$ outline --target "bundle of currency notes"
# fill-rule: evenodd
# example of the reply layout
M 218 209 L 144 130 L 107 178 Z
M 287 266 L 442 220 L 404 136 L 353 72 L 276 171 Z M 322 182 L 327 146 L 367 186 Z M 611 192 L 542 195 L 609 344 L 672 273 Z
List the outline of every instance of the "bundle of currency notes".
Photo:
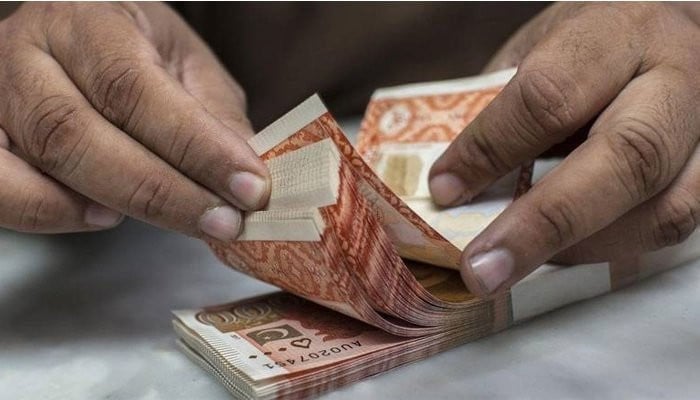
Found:
M 613 262 L 561 268 L 547 264 L 509 290 L 484 300 L 471 295 L 462 282 L 458 271 L 461 250 L 531 184 L 534 166 L 530 163 L 502 179 L 473 203 L 449 209 L 440 209 L 431 202 L 426 179 L 432 163 L 476 115 L 494 98 L 516 71 L 508 70 L 478 77 L 377 90 L 368 107 L 355 148 L 317 96 L 311 97 L 248 141 L 250 145 L 266 162 L 273 180 L 270 201 L 264 210 L 246 214 L 241 236 L 234 243 L 209 242 L 214 252 L 224 263 L 251 276 L 277 286 L 286 291 L 201 309 L 175 311 L 174 327 L 183 351 L 217 378 L 235 397 L 256 399 L 279 398 L 306 398 L 502 330 L 526 319 L 573 302 L 605 293 L 700 255 L 697 234 L 682 246 L 672 249 L 673 256 L 655 254 Z M 536 162 L 535 175 L 544 173 L 553 163 Z

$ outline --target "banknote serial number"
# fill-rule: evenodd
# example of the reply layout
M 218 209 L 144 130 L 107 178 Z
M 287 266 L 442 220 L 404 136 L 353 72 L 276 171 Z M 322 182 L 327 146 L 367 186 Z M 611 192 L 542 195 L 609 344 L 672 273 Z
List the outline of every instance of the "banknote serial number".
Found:
M 323 358 L 328 357 L 342 353 L 362 346 L 361 342 L 359 340 L 332 347 L 307 353 L 294 358 L 289 358 L 284 361 L 277 361 L 273 363 L 266 363 L 262 366 L 272 369 L 310 362 Z

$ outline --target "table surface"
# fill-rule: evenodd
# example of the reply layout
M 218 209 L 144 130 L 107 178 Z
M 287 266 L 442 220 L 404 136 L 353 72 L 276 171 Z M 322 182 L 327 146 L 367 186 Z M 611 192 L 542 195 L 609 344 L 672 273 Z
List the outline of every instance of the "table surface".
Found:
M 226 399 L 231 397 L 222 386 L 178 351 L 170 322 L 170 310 L 215 304 L 264 293 L 275 289 L 222 266 L 202 242 L 129 220 L 116 229 L 100 233 L 47 236 L 19 234 L 0 230 L 0 399 Z M 324 399 L 387 398 L 611 398 L 698 398 L 700 391 L 700 261 L 696 261 L 626 289 L 547 314 L 489 338 L 483 339 L 327 394 Z

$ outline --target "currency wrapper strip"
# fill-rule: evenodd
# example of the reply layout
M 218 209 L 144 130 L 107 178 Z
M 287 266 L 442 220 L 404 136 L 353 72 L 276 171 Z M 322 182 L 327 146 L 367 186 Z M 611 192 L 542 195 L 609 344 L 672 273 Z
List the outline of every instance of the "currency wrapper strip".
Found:
M 315 144 L 284 155 L 268 162 L 273 181 L 282 182 L 277 191 L 273 190 L 270 209 L 246 215 L 246 227 L 242 233 L 243 240 L 318 240 L 324 228 L 322 219 L 318 213 L 318 208 L 333 203 L 337 194 L 337 151 L 331 140 L 324 140 Z M 622 285 L 615 278 L 620 275 L 617 269 L 631 267 L 625 266 L 618 268 L 605 263 L 564 268 L 548 265 L 543 266 L 535 273 L 513 287 L 511 291 L 512 322 L 516 323 L 570 303 L 606 293 Z M 626 280 L 631 282 L 700 255 L 696 235 L 679 249 L 678 247 L 633 261 L 634 277 L 624 274 Z M 283 130 L 300 129 L 309 122 L 308 117 L 316 118 L 326 112 L 325 107 L 315 95 L 298 107 L 305 111 L 295 115 L 306 115 L 303 120 L 286 119 L 280 122 L 285 125 Z M 265 152 L 279 140 L 274 139 L 266 142 L 272 135 L 259 135 L 251 140 L 251 146 L 259 153 Z M 236 362 L 236 357 L 225 357 L 227 362 L 245 374 L 246 367 Z M 300 162 L 309 170 L 303 174 L 298 174 Z M 295 204 L 298 208 L 288 210 L 288 204 Z M 278 129 L 273 125 L 268 130 Z M 277 209 L 275 204 L 283 205 Z
M 510 326 L 571 303 L 590 298 L 621 288 L 620 282 L 615 282 L 608 262 L 567 267 L 546 264 L 511 289 L 512 315 Z M 187 317 L 188 311 L 175 312 L 174 328 L 180 338 L 178 344 L 187 356 L 214 376 L 237 398 L 264 399 L 277 397 L 281 388 L 275 385 L 273 380 L 265 383 L 267 378 L 275 378 L 272 374 L 266 378 L 258 368 L 249 367 L 236 345 L 222 341 L 226 337 L 212 327 L 179 320 Z M 431 335 L 420 338 L 406 338 L 407 341 L 426 340 L 427 348 L 407 352 L 403 356 L 391 360 L 391 365 L 380 365 L 383 357 L 377 357 L 372 365 L 364 365 L 360 371 L 352 371 L 352 365 L 318 367 L 315 371 L 337 369 L 332 371 L 334 379 L 341 381 L 352 375 L 352 382 L 398 366 L 425 358 L 432 354 L 495 333 L 488 331 L 476 331 L 460 337 L 458 329 L 453 329 L 456 340 L 450 342 L 444 339 L 439 343 L 429 343 Z M 635 268 L 637 272 L 635 280 L 640 280 L 691 260 L 700 257 L 700 232 L 696 232 L 683 244 L 655 252 L 636 260 Z M 342 384 L 332 381 L 317 390 L 319 394 Z M 295 397 L 293 391 L 284 396 Z M 305 396 L 313 393 L 304 392 Z
M 241 240 L 261 240 L 318 241 L 325 226 L 317 208 L 334 203 L 338 193 L 338 173 L 339 157 L 338 150 L 329 138 L 272 159 L 267 162 L 273 182 L 281 183 L 273 186 L 268 210 L 250 213 L 246 216 Z M 561 268 L 550 265 L 544 266 L 512 288 L 511 295 L 514 321 L 518 321 L 572 302 L 592 297 L 609 291 L 619 285 L 614 281 L 619 272 L 615 271 L 616 264 L 600 263 Z M 299 130 L 315 119 L 326 113 L 327 109 L 318 96 L 314 95 L 302 103 L 286 115 L 249 140 L 249 144 L 258 154 L 262 154 L 275 146 L 287 132 Z M 617 267 L 637 269 L 640 278 L 648 276 L 657 268 L 663 269 L 700 256 L 700 246 L 684 245 L 679 259 L 672 256 L 679 253 L 660 252 L 668 256 L 660 258 L 652 254 L 646 257 L 656 260 L 656 264 L 645 263 L 644 258 L 627 262 L 640 264 Z M 669 265 L 669 259 L 678 261 Z

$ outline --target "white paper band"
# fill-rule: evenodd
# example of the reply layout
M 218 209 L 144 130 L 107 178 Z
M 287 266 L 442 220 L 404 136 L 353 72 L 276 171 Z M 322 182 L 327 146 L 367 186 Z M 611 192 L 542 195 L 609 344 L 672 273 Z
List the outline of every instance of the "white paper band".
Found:
M 513 321 L 518 322 L 547 312 L 568 304 L 600 295 L 609 292 L 611 288 L 610 272 L 608 263 L 600 263 L 598 264 L 585 264 L 568 267 L 563 267 L 545 264 L 521 281 L 512 287 L 511 292 Z

